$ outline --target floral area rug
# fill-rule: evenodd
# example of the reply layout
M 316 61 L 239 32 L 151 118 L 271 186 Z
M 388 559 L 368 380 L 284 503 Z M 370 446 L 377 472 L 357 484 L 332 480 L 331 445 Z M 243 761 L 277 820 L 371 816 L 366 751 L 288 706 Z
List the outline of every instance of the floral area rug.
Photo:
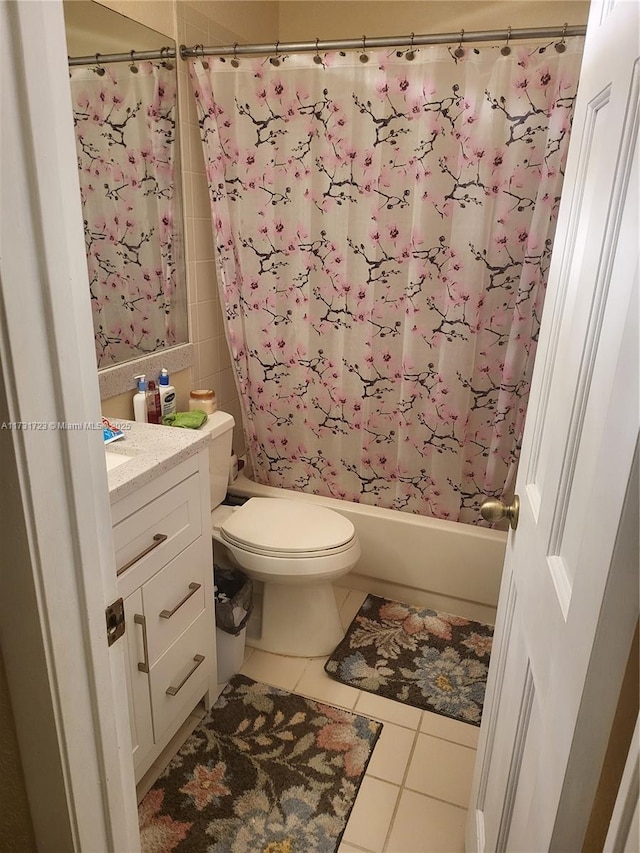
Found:
M 337 849 L 382 725 L 371 720 L 237 675 L 232 678 L 218 700 L 161 775 L 138 807 L 142 853 L 312 853 L 334 853 Z
M 492 626 L 444 613 L 415 607 L 369 594 L 351 624 L 345 637 L 325 664 L 326 673 L 341 682 L 398 701 L 476 725 L 480 725 L 493 632 Z

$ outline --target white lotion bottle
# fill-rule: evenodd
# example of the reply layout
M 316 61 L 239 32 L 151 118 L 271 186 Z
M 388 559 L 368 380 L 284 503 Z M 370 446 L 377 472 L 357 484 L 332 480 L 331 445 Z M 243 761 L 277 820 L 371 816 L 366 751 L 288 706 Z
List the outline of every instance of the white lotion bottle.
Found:
M 169 375 L 167 370 L 163 367 L 159 379 L 159 386 L 161 405 L 161 409 L 162 417 L 176 413 L 176 396 L 175 387 L 169 383 Z
M 146 377 L 144 374 L 134 377 L 137 382 L 137 392 L 133 397 L 133 401 L 134 417 L 136 422 L 148 423 L 146 399 L 147 385 Z

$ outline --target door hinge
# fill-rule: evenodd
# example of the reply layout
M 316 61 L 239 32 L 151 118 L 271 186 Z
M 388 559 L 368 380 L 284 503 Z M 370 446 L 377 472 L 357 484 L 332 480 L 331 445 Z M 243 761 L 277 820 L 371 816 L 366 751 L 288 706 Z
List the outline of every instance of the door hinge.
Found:
M 123 598 L 119 598 L 105 609 L 105 613 L 107 629 L 107 638 L 109 647 L 125 633 L 125 619 Z

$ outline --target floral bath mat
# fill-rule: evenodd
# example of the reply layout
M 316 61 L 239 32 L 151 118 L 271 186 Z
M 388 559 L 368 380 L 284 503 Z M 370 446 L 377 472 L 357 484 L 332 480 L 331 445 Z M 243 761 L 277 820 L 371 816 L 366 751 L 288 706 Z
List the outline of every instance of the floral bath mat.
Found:
M 480 725 L 493 632 L 493 626 L 444 613 L 415 607 L 369 594 L 351 624 L 345 637 L 327 661 L 325 671 L 340 682 L 398 701 L 476 725 Z
M 294 853 L 299 852 L 334 853 L 337 849 L 382 725 L 371 720 L 238 675 L 232 678 L 214 706 L 178 752 L 140 804 L 139 815 L 142 853 Z

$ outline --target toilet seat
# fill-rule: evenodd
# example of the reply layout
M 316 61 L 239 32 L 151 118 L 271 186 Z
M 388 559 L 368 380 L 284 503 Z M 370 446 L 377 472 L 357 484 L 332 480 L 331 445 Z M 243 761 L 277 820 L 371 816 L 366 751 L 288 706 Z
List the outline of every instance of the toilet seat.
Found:
M 350 521 L 335 511 L 298 501 L 274 498 L 251 498 L 220 524 L 219 534 L 222 541 L 230 546 L 255 555 L 274 558 L 298 560 L 330 557 L 351 550 L 357 543 L 354 525 Z

